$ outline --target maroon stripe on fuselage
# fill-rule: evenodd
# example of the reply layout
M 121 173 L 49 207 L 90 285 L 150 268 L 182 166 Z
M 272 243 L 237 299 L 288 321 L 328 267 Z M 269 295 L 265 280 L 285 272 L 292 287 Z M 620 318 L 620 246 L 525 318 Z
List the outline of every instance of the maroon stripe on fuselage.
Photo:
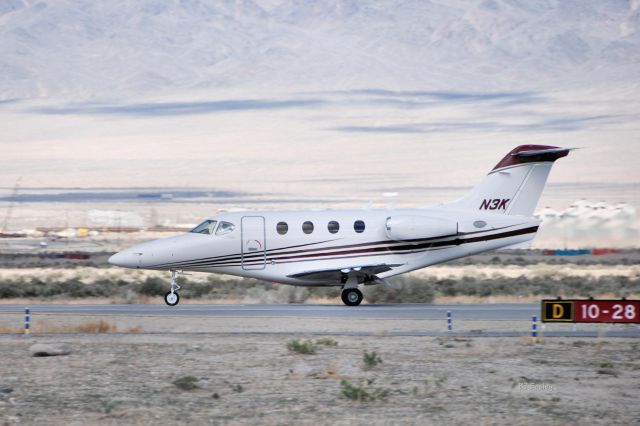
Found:
M 365 249 L 351 250 L 341 250 L 319 253 L 308 253 L 300 255 L 290 256 L 267 257 L 266 262 L 276 261 L 278 263 L 291 263 L 292 260 L 319 260 L 327 258 L 328 256 L 349 255 L 348 257 L 359 257 L 354 255 L 363 255 L 369 253 L 375 253 L 378 255 L 383 252 L 387 252 L 390 254 L 400 254 L 420 252 L 451 246 L 492 240 L 533 233 L 538 230 L 538 226 L 525 228 L 501 233 L 475 237 L 464 239 L 456 239 L 452 240 L 431 242 L 419 244 L 409 244 L 394 246 L 374 247 Z M 251 265 L 259 264 L 264 262 L 261 258 L 242 263 L 237 260 L 227 260 L 209 263 L 200 263 L 186 262 L 178 266 L 185 268 L 216 267 Z
M 502 228 L 494 229 L 490 231 L 483 230 L 470 232 L 461 234 L 454 234 L 424 239 L 415 239 L 399 241 L 393 240 L 376 241 L 372 242 L 351 244 L 347 245 L 330 247 L 322 247 L 302 250 L 284 251 L 276 252 L 276 251 L 316 244 L 320 244 L 339 240 L 336 239 L 301 245 L 297 245 L 267 250 L 265 252 L 277 256 L 271 259 L 277 259 L 284 255 L 314 252 L 330 250 L 335 250 L 385 244 L 388 248 L 393 248 L 392 244 L 405 244 L 410 243 L 414 244 L 418 242 L 425 243 L 452 237 L 476 234 L 494 231 L 515 226 L 511 225 Z M 236 263 L 242 259 L 254 259 L 260 261 L 265 257 L 264 252 L 242 255 L 241 253 L 232 255 L 217 256 L 213 257 L 196 259 L 188 261 L 168 263 L 153 265 L 152 267 L 156 268 L 169 267 L 195 266 L 208 263 L 212 261 Z
M 348 259 L 354 258 L 352 259 L 367 257 L 376 257 L 384 255 L 376 252 L 372 254 L 364 254 L 345 256 L 326 257 L 312 259 L 290 260 L 286 262 L 281 262 L 284 264 L 298 263 L 305 262 L 325 260 Z M 195 271 L 199 270 L 203 270 L 207 268 L 213 268 L 235 266 L 242 266 L 241 262 L 234 265 L 213 265 L 197 266 L 190 269 Z M 435 250 L 440 250 L 444 248 L 436 248 L 438 249 L 420 250 L 412 253 L 417 253 Z M 252 263 L 248 265 L 256 265 L 256 263 Z
M 304 253 L 350 248 L 385 244 L 387 245 L 405 243 L 399 241 L 388 240 L 384 241 L 380 241 L 352 244 L 340 246 L 326 247 L 321 247 L 309 249 L 285 251 L 276 252 L 279 250 L 287 250 L 291 248 L 295 248 L 305 246 L 310 244 L 298 245 L 291 246 L 274 249 L 266 250 L 267 255 L 271 254 L 277 256 Z M 196 259 L 185 262 L 178 262 L 158 264 L 152 267 L 169 267 L 177 265 L 204 263 L 212 261 L 238 261 L 242 256 L 241 252 L 236 254 Z M 260 259 L 264 257 L 263 251 L 258 253 L 245 254 L 243 259 L 255 258 Z M 414 240 L 409 241 L 426 241 L 452 237 L 451 235 L 428 239 Z M 321 244 L 338 240 L 334 239 L 311 244 L 314 244 Z

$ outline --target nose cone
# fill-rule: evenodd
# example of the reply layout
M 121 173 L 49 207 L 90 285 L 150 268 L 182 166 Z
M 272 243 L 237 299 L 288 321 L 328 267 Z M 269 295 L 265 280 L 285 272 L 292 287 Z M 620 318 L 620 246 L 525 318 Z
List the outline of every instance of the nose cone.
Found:
M 108 260 L 108 262 L 113 265 L 122 267 L 131 268 L 139 268 L 139 262 L 141 253 L 135 253 L 129 250 L 125 250 L 112 255 Z

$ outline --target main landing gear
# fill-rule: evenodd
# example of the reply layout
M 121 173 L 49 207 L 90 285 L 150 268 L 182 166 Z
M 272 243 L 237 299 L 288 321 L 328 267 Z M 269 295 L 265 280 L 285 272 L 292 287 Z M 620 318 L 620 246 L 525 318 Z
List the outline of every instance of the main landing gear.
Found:
M 363 294 L 359 289 L 355 288 L 347 288 L 342 291 L 341 298 L 344 304 L 348 306 L 358 306 L 362 302 L 363 298 Z
M 170 306 L 176 306 L 179 302 L 180 298 L 177 292 L 180 288 L 180 287 L 177 283 L 178 272 L 174 270 L 171 270 L 171 290 L 165 295 L 164 299 L 166 304 Z

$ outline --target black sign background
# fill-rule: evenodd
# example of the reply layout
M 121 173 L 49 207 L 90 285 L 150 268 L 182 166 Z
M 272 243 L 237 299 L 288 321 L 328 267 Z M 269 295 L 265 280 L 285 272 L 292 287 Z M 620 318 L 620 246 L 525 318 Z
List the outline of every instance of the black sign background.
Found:
M 542 322 L 574 322 L 574 305 L 573 301 L 557 300 L 542 300 Z

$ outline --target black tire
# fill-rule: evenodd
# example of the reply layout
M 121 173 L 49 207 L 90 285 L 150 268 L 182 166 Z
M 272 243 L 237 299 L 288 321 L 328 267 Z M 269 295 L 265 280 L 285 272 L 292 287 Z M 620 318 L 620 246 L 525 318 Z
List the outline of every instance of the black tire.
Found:
M 359 289 L 355 288 L 347 289 L 342 291 L 341 297 L 344 304 L 348 306 L 358 306 L 362 302 L 363 298 L 363 294 Z
M 173 294 L 175 297 L 175 301 L 171 300 L 170 302 L 170 297 L 172 294 L 172 292 L 167 292 L 164 298 L 166 304 L 170 306 L 176 306 L 179 302 L 180 298 L 178 293 L 177 292 L 173 292 Z

